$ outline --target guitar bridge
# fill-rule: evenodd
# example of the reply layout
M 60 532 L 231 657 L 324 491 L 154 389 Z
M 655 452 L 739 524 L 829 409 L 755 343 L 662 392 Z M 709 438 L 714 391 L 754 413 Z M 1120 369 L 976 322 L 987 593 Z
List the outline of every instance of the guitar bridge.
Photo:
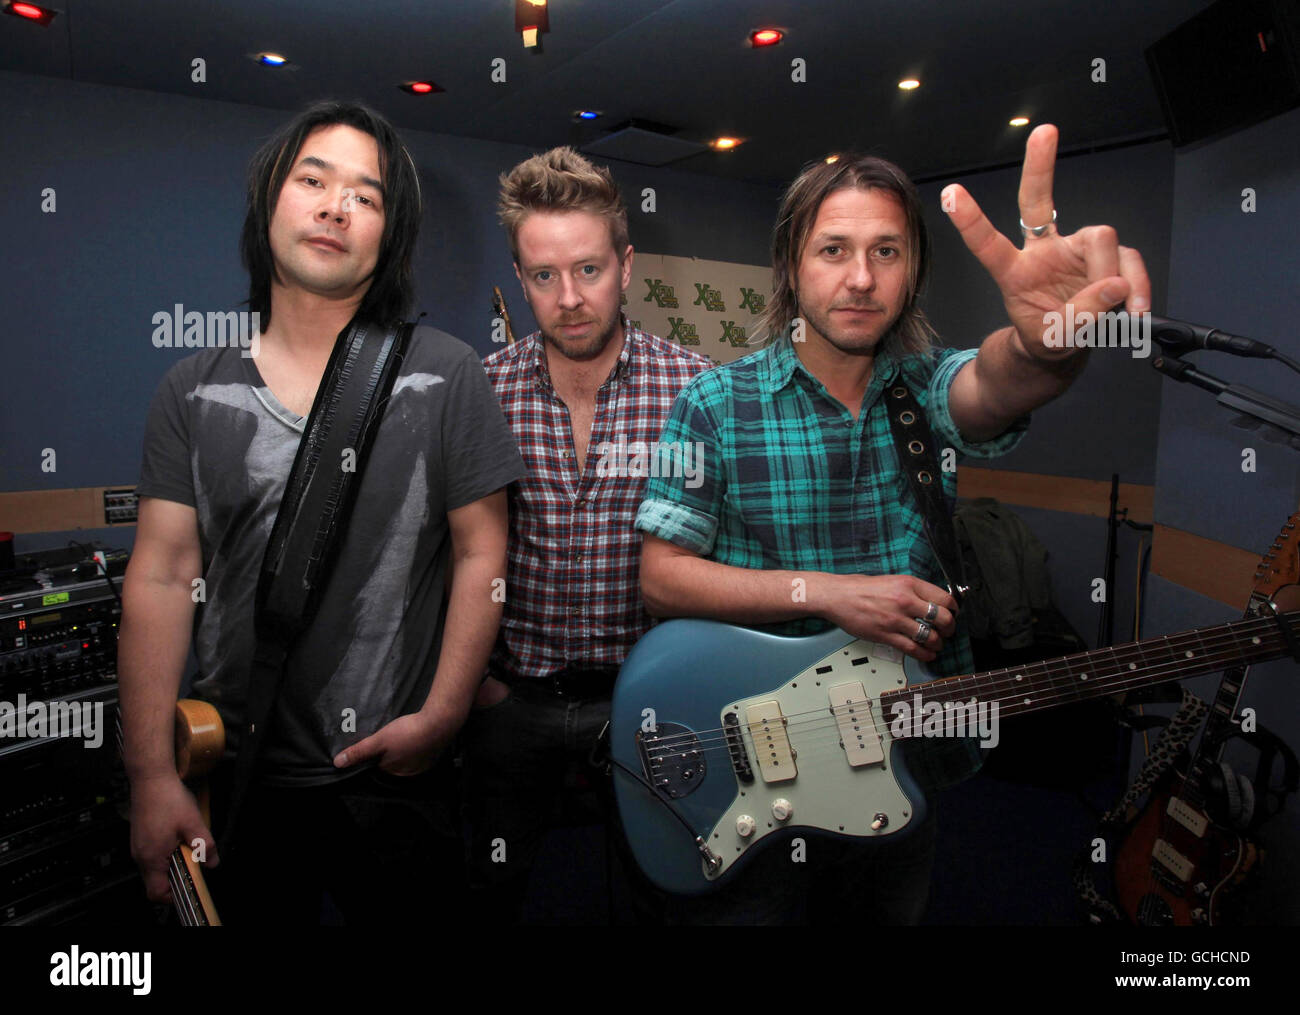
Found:
M 683 725 L 674 723 L 659 723 L 652 734 L 637 730 L 636 743 L 646 778 L 660 795 L 672 799 L 684 797 L 695 791 L 703 783 L 706 772 L 706 763 L 697 738 L 693 731 Z

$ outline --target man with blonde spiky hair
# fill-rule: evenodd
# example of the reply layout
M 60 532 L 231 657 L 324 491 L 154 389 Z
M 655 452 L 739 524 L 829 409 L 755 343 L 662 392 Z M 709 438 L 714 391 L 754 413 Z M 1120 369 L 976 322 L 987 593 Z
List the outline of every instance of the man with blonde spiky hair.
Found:
M 585 764 L 609 714 L 610 693 L 619 667 L 630 648 L 651 625 L 639 592 L 640 537 L 632 524 L 652 464 L 635 450 L 655 442 L 679 389 L 712 364 L 708 359 L 629 325 L 619 306 L 633 270 L 626 209 L 611 174 L 565 146 L 528 159 L 501 177 L 499 217 L 509 237 L 515 269 L 540 330 L 486 359 L 485 367 L 522 452 L 529 475 L 508 488 L 511 518 L 505 614 L 486 680 L 464 736 L 471 830 L 471 872 L 482 896 L 478 908 L 486 921 L 516 920 L 537 846 L 552 816 L 568 767 Z M 605 779 L 587 765 L 586 773 L 606 796 Z M 633 449 L 631 458 L 612 449 Z

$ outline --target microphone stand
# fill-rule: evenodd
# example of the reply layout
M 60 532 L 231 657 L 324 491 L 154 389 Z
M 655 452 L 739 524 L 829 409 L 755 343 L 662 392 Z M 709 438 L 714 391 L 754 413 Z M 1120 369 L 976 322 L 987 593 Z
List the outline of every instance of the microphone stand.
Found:
M 1218 404 L 1239 415 L 1234 424 L 1250 430 L 1261 430 L 1261 435 L 1271 443 L 1282 443 L 1300 452 L 1300 408 L 1243 385 L 1231 384 L 1204 372 L 1175 355 L 1166 354 L 1155 358 L 1152 363 L 1153 368 L 1180 382 L 1190 383 L 1216 394 Z

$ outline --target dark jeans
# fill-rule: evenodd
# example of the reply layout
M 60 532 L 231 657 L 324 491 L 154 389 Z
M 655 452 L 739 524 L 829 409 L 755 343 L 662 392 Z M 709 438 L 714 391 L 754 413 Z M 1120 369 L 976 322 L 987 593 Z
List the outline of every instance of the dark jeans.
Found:
M 631 864 L 613 803 L 611 780 L 602 768 L 590 765 L 590 752 L 609 717 L 610 697 L 570 700 L 557 696 L 543 682 L 513 684 L 509 695 L 497 704 L 473 711 L 462 734 L 466 806 L 470 829 L 469 875 L 475 919 L 485 925 L 518 923 L 541 840 L 554 820 L 567 775 L 576 770 L 593 786 L 601 808 L 612 847 L 629 882 L 634 913 L 638 922 L 658 922 L 663 899 Z
M 296 789 L 258 785 L 250 789 L 239 823 L 238 836 L 228 852 L 222 841 L 220 819 L 229 793 L 232 764 L 219 767 L 212 780 L 214 815 L 223 862 L 208 878 L 221 921 L 232 926 L 264 925 L 270 917 L 278 923 L 312 925 L 328 921 L 326 894 L 345 925 L 391 928 L 426 926 L 431 913 L 445 926 L 463 918 L 465 879 L 454 772 L 449 760 L 415 777 L 392 776 L 374 767 L 330 784 Z
M 735 880 L 710 895 L 673 899 L 668 910 L 668 922 L 695 925 L 807 925 L 899 926 L 919 924 L 926 906 L 935 851 L 937 824 L 933 809 L 927 819 L 904 839 L 859 842 L 803 835 L 802 861 L 795 862 L 797 832 L 770 843 L 737 874 Z

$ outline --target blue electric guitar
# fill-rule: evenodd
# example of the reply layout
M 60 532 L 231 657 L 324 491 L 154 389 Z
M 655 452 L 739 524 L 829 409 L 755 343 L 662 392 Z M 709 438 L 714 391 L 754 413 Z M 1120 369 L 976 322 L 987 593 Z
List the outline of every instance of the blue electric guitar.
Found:
M 1285 611 L 978 675 L 931 679 L 922 665 L 889 646 L 858 640 L 838 629 L 807 637 L 788 638 L 705 620 L 675 620 L 657 626 L 636 645 L 624 663 L 613 693 L 609 738 L 618 808 L 636 862 L 657 887 L 676 894 L 701 894 L 723 884 L 772 835 L 787 828 L 867 839 L 905 833 L 925 817 L 926 801 L 905 765 L 901 741 L 919 736 L 968 735 L 991 741 L 1001 719 L 1105 695 L 1300 653 L 1300 588 L 1296 560 L 1296 514 L 1257 571 L 1256 593 Z

